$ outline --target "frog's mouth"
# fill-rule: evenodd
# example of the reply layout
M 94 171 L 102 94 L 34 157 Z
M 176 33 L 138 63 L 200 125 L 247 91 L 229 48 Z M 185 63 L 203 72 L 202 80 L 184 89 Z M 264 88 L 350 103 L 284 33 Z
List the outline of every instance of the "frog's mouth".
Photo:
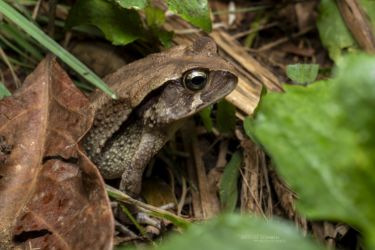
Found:
M 230 72 L 226 71 L 213 71 L 210 76 L 209 91 L 202 92 L 200 96 L 200 98 L 202 101 L 202 107 L 198 108 L 201 109 L 215 102 L 224 97 L 234 90 L 237 84 L 238 80 L 237 76 Z

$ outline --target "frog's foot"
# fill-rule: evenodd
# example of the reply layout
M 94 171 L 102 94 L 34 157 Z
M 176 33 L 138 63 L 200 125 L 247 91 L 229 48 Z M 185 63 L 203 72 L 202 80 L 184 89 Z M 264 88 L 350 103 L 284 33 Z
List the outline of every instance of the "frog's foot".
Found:
M 138 212 L 136 216 L 136 219 L 138 223 L 144 225 L 151 226 L 159 230 L 162 228 L 162 222 L 159 220 L 150 216 L 147 214 L 143 212 Z
M 156 236 L 160 235 L 161 232 L 164 231 L 165 227 L 163 221 L 157 218 L 152 217 L 147 214 L 143 212 L 138 212 L 136 218 L 138 223 L 142 225 L 144 225 L 144 232 L 147 236 L 147 238 L 153 238 Z
M 116 229 L 123 235 L 127 237 L 133 238 L 141 236 L 146 238 L 151 239 L 163 232 L 165 228 L 165 224 L 162 220 L 153 217 L 142 211 L 133 205 L 129 205 L 123 206 L 116 202 L 112 202 L 112 206 L 116 221 Z

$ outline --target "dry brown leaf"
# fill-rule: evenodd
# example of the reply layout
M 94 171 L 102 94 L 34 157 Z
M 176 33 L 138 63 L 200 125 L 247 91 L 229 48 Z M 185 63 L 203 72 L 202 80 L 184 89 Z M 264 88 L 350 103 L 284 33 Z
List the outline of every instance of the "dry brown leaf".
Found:
M 339 8 L 341 14 L 348 28 L 351 32 L 353 36 L 358 43 L 366 52 L 374 54 L 375 52 L 375 35 L 372 30 L 372 24 L 366 13 L 358 0 L 345 0 L 341 1 L 336 1 Z
M 85 96 L 75 87 L 67 75 L 60 67 L 53 58 L 49 56 L 41 62 L 34 72 L 26 80 L 22 87 L 13 96 L 0 101 L 0 241 L 1 249 L 12 249 L 16 248 L 59 249 L 108 249 L 112 248 L 113 220 L 108 198 L 105 191 L 104 184 L 97 169 L 80 150 L 77 143 L 90 127 L 93 119 L 93 114 L 89 107 L 89 103 Z

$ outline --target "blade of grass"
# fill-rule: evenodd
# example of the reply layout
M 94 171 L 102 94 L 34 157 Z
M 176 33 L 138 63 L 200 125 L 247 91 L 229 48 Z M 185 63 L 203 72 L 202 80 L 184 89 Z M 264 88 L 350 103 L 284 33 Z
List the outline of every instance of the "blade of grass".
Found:
M 144 203 L 135 199 L 134 199 L 126 194 L 108 185 L 106 185 L 106 190 L 109 196 L 112 198 L 124 203 L 136 206 L 151 215 L 160 218 L 166 219 L 170 221 L 174 224 L 182 228 L 186 228 L 189 226 L 190 222 L 172 213 L 153 206 Z
M 12 65 L 9 61 L 7 56 L 3 50 L 4 49 L 0 48 L 0 57 L 5 64 L 6 64 L 10 71 L 15 84 L 18 89 L 21 85 L 21 83 L 19 79 L 15 73 L 15 72 Z
M 2 41 L 4 45 L 8 47 L 12 50 L 17 53 L 24 58 L 29 61 L 31 61 L 36 64 L 37 60 L 36 62 L 35 59 L 29 56 L 24 52 L 16 46 L 10 41 L 7 39 L 0 33 L 0 41 Z
M 122 212 L 126 215 L 137 229 L 143 236 L 146 236 L 146 231 L 138 222 L 134 217 L 126 206 L 119 204 L 120 207 Z
M 17 0 L 13 1 L 8 1 L 8 3 L 12 5 L 15 9 L 16 10 L 26 17 L 26 18 L 31 19 L 31 14 L 30 12 L 27 8 L 27 7 L 26 3 L 22 3 L 21 1 Z M 30 4 L 29 6 L 31 6 Z
M 12 4 L 15 3 L 16 3 L 23 6 L 33 6 L 35 5 L 37 1 L 35 0 L 9 0 L 8 2 Z
M 117 98 L 115 94 L 94 72 L 92 72 L 89 68 L 83 64 L 76 58 L 62 47 L 56 42 L 48 36 L 34 24 L 28 20 L 9 5 L 2 0 L 0 0 L 0 11 L 4 16 L 8 18 L 37 41 L 68 65 L 85 79 L 109 95 L 113 98 Z
M 0 26 L 1 33 L 2 33 L 9 39 L 11 38 L 13 42 L 17 44 L 26 51 L 30 53 L 33 57 L 35 59 L 39 61 L 43 58 L 42 52 L 35 48 L 33 44 L 32 44 L 28 41 L 28 37 L 23 34 L 19 34 L 21 33 L 21 31 L 10 25 L 5 23 L 1 23 Z
M 10 62 L 14 65 L 15 65 L 26 68 L 30 69 L 30 70 L 34 69 L 36 65 L 25 63 L 13 58 L 9 57 L 8 58 L 9 62 Z

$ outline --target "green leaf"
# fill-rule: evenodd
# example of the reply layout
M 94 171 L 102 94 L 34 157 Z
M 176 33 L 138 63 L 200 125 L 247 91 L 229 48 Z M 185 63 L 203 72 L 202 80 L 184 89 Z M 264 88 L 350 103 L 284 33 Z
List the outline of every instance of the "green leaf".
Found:
M 208 106 L 199 112 L 199 114 L 206 129 L 210 132 L 212 131 L 213 125 L 211 117 L 212 106 Z
M 159 250 L 175 250 L 206 249 L 225 250 L 229 249 L 244 250 L 252 249 L 261 250 L 277 249 L 284 250 L 323 250 L 323 248 L 313 243 L 309 238 L 305 238 L 296 230 L 294 226 L 279 220 L 264 220 L 259 218 L 247 216 L 242 216 L 234 214 L 227 214 L 211 220 L 205 223 L 191 225 L 183 235 L 173 235 L 157 248 Z
M 145 36 L 144 30 L 141 19 L 137 11 L 121 8 L 116 4 L 103 0 L 78 0 L 70 11 L 66 24 L 68 28 L 81 25 L 93 25 L 100 29 L 104 34 L 106 38 L 116 45 L 125 45 Z
M 224 100 L 222 100 L 216 105 L 218 105 L 217 114 L 217 127 L 221 133 L 231 133 L 234 131 L 236 122 L 235 112 L 236 110 L 234 106 L 230 103 Z
M 319 8 L 319 16 L 317 21 L 317 25 L 322 43 L 328 49 L 330 57 L 335 61 L 337 61 L 345 51 L 353 51 L 358 49 L 358 46 L 356 42 L 353 38 L 350 32 L 346 26 L 344 20 L 343 20 L 337 7 L 334 0 L 321 0 Z
M 375 1 L 371 0 L 360 0 L 361 5 L 369 18 L 372 25 L 372 29 L 374 35 L 375 33 Z
M 152 32 L 154 36 L 158 38 L 161 43 L 164 47 L 170 47 L 172 43 L 173 32 L 171 32 L 164 30 L 162 26 L 165 22 L 165 15 L 164 11 L 158 8 L 150 6 L 149 6 L 145 8 L 146 22 L 147 25 Z
M 0 100 L 4 98 L 4 97 L 11 96 L 11 93 L 9 91 L 1 81 L 0 83 Z
M 211 26 L 210 11 L 208 7 L 208 0 L 167 0 L 168 4 L 168 9 L 181 17 L 192 24 L 200 28 L 206 32 L 211 32 L 212 27 Z
M 342 17 L 334 0 L 321 0 L 319 8 L 319 16 L 317 24 L 321 39 L 324 46 L 328 49 L 330 57 L 336 62 L 341 56 L 347 52 L 353 52 L 358 51 L 359 47 L 345 23 Z M 375 34 L 375 1 L 371 0 L 360 0 L 359 3 L 361 8 L 363 9 L 370 21 L 370 26 L 372 23 L 372 30 Z
M 165 22 L 165 15 L 164 11 L 158 8 L 151 6 L 147 6 L 149 7 L 145 8 L 146 22 L 149 27 L 161 27 Z
M 9 5 L 2 0 L 0 0 L 0 12 L 6 17 L 17 25 L 28 34 L 68 65 L 85 79 L 102 90 L 113 98 L 117 97 L 112 91 L 100 78 L 71 54 L 62 47 L 52 39 L 48 36 L 40 29 L 34 24 L 28 20 Z
M 220 186 L 220 199 L 222 207 L 225 211 L 230 212 L 234 211 L 237 203 L 238 197 L 238 184 L 239 170 L 241 166 L 242 158 L 241 153 L 238 151 L 233 154 L 231 159 L 224 169 L 224 172 L 221 179 Z
M 139 10 L 144 9 L 147 5 L 148 7 L 148 0 L 110 0 L 113 2 L 124 8 L 129 9 L 134 9 Z
M 158 38 L 158 39 L 165 48 L 170 48 L 172 45 L 173 32 L 170 32 L 165 30 L 161 28 L 155 31 L 154 30 L 154 34 L 156 32 L 155 36 L 159 37 Z
M 352 55 L 341 60 L 337 72 L 337 78 L 327 81 L 322 81 L 306 87 L 296 86 L 285 86 L 286 94 L 272 93 L 265 95 L 252 126 L 246 126 L 247 131 L 258 139 L 269 153 L 276 164 L 279 171 L 299 196 L 297 209 L 311 219 L 342 221 L 352 225 L 361 231 L 369 249 L 375 249 L 375 199 L 373 195 L 375 188 L 375 83 L 375 57 L 366 55 Z
M 296 64 L 292 65 L 288 65 L 287 68 L 287 75 L 293 82 L 301 84 L 308 84 L 316 80 L 317 74 L 318 74 L 319 66 L 318 64 Z

